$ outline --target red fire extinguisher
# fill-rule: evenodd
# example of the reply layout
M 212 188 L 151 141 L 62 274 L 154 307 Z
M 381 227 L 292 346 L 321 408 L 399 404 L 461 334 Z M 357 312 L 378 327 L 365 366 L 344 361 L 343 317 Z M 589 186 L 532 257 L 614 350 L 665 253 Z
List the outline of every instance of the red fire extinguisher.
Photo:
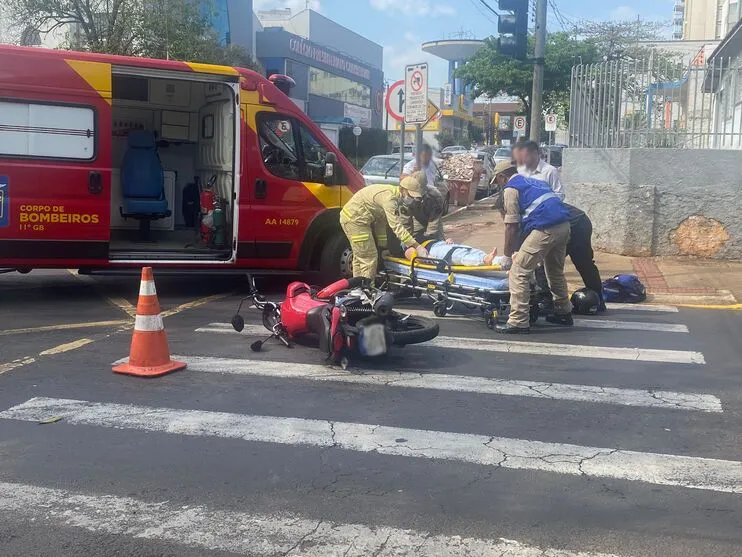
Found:
M 213 229 L 213 215 L 215 207 L 215 193 L 210 189 L 203 189 L 200 194 L 200 204 L 201 220 L 200 225 L 201 241 L 203 244 L 210 245 L 212 241 Z

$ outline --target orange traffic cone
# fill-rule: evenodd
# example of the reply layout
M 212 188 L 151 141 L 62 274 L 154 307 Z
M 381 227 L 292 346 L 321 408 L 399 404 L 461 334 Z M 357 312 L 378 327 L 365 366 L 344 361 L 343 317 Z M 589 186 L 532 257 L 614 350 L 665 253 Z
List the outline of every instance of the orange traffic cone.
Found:
M 158 301 L 151 267 L 143 267 L 133 335 L 131 346 L 129 361 L 113 367 L 113 372 L 142 377 L 156 377 L 187 368 L 185 363 L 170 360 L 169 348 Z

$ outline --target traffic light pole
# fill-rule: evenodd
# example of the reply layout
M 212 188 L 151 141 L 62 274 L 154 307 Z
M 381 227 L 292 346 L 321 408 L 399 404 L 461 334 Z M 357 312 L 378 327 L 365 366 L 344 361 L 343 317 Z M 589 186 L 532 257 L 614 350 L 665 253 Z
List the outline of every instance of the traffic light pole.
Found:
M 531 100 L 530 139 L 539 142 L 542 128 L 544 64 L 546 41 L 547 0 L 536 0 L 535 19 L 535 40 L 534 63 L 533 86 Z

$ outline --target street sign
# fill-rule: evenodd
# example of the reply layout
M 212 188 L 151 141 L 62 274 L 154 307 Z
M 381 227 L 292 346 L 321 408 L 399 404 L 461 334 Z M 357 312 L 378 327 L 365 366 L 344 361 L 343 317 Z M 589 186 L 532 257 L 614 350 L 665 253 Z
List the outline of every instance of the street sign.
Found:
M 555 132 L 557 128 L 557 118 L 556 114 L 547 114 L 545 118 L 545 131 L 550 132 Z
M 362 128 L 359 126 L 355 126 L 352 131 L 353 131 L 353 135 L 357 137 L 361 136 L 362 132 Z
M 406 66 L 405 74 L 404 118 L 406 123 L 411 124 L 424 124 L 428 118 L 427 112 L 428 80 L 428 63 L 420 63 Z
M 404 121 L 404 115 L 405 93 L 404 91 L 405 81 L 403 80 L 399 80 L 390 86 L 387 92 L 385 103 L 386 109 L 390 117 L 398 121 Z
M 514 135 L 520 136 L 524 136 L 526 131 L 526 120 L 525 116 L 515 116 L 513 120 L 513 127 Z

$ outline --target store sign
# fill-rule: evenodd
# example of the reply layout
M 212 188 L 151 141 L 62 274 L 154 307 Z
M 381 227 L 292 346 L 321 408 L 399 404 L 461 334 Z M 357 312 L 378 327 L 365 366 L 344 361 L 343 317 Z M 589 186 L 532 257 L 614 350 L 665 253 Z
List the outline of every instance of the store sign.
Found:
M 356 76 L 368 81 L 371 77 L 370 70 L 350 60 L 315 45 L 315 44 L 300 38 L 291 38 L 289 42 L 289 47 L 291 51 L 299 55 L 339 70 Z
M 356 125 L 367 128 L 371 127 L 372 110 L 355 105 L 344 103 L 344 118 L 350 118 Z

